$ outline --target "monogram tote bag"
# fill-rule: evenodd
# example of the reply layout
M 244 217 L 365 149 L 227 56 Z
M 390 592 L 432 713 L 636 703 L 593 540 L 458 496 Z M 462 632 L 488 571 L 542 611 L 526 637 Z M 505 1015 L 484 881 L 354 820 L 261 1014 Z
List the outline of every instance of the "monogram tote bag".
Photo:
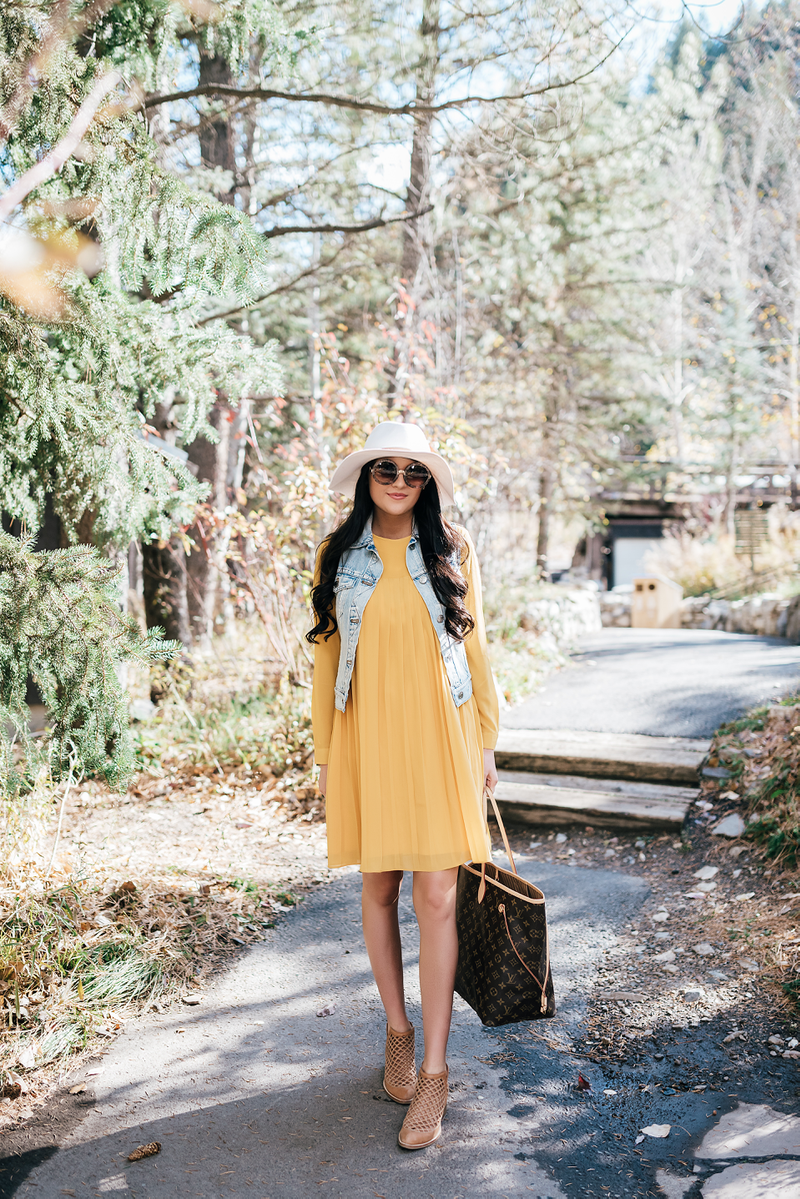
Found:
M 455 990 L 476 1012 L 485 1026 L 494 1026 L 555 1016 L 556 1008 L 550 965 L 545 899 L 540 889 L 518 875 L 501 817 L 492 793 L 487 788 L 486 797 L 491 802 L 512 870 L 508 871 L 491 863 L 468 863 L 460 866 L 457 883 L 456 915 L 459 951 Z

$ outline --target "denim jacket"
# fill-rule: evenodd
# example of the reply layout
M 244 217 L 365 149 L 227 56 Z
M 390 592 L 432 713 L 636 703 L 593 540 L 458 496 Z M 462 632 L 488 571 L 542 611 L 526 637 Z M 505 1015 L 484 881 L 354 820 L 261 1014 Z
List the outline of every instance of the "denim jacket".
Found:
M 340 652 L 335 689 L 335 707 L 344 712 L 349 692 L 364 610 L 383 571 L 383 565 L 374 543 L 371 516 L 356 543 L 342 554 L 337 571 L 335 583 L 335 608 L 340 637 Z M 458 708 L 472 696 L 472 682 L 464 643 L 450 636 L 445 627 L 445 608 L 438 598 L 429 579 L 420 547 L 418 532 L 415 524 L 406 552 L 406 562 L 411 577 L 429 612 L 440 646 L 454 703 Z M 455 566 L 460 570 L 460 562 L 456 554 Z

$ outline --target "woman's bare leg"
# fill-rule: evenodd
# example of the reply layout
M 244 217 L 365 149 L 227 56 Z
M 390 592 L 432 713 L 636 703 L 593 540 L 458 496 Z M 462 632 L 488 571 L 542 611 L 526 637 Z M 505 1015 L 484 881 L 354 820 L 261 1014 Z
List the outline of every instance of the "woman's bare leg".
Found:
M 458 870 L 453 868 L 447 870 L 414 873 L 413 898 L 420 931 L 419 969 L 424 1033 L 424 1057 L 422 1068 L 426 1074 L 437 1074 L 445 1071 L 446 1051 L 452 1012 L 453 992 L 458 956 L 458 947 L 455 918 L 455 901 Z
M 403 871 L 362 873 L 362 920 L 364 937 L 372 970 L 390 1027 L 401 1033 L 407 1031 L 411 1026 L 406 1013 L 404 991 L 402 957 L 398 918 L 398 902 Z

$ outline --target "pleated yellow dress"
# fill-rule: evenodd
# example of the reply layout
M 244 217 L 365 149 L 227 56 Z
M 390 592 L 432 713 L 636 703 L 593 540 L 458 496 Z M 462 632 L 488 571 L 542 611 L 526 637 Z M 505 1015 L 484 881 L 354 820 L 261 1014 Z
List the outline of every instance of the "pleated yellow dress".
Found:
M 316 761 L 328 764 L 326 804 L 329 866 L 358 864 L 363 872 L 446 869 L 468 860 L 489 860 L 489 850 L 482 808 L 484 747 L 495 748 L 499 707 L 486 651 L 477 560 L 471 542 L 462 568 L 469 584 L 466 602 L 477 623 L 465 644 L 473 683 L 473 697 L 459 708 L 454 705 L 438 640 L 428 611 L 408 571 L 405 558 L 409 539 L 373 538 L 383 565 L 382 574 L 364 610 L 350 691 L 344 713 L 334 709 L 334 687 L 339 655 L 339 633 L 316 646 L 313 710 Z

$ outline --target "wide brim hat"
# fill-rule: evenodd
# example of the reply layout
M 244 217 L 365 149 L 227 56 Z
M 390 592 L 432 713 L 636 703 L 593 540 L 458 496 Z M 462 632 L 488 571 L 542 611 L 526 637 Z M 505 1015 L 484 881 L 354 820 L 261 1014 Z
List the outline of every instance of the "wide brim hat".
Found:
M 379 423 L 368 436 L 364 449 L 351 453 L 338 465 L 329 483 L 330 489 L 353 500 L 358 479 L 365 463 L 386 457 L 403 457 L 424 463 L 431 472 L 443 503 L 455 504 L 454 483 L 450 467 L 441 455 L 431 450 L 427 439 L 421 428 L 415 424 L 388 421 Z

